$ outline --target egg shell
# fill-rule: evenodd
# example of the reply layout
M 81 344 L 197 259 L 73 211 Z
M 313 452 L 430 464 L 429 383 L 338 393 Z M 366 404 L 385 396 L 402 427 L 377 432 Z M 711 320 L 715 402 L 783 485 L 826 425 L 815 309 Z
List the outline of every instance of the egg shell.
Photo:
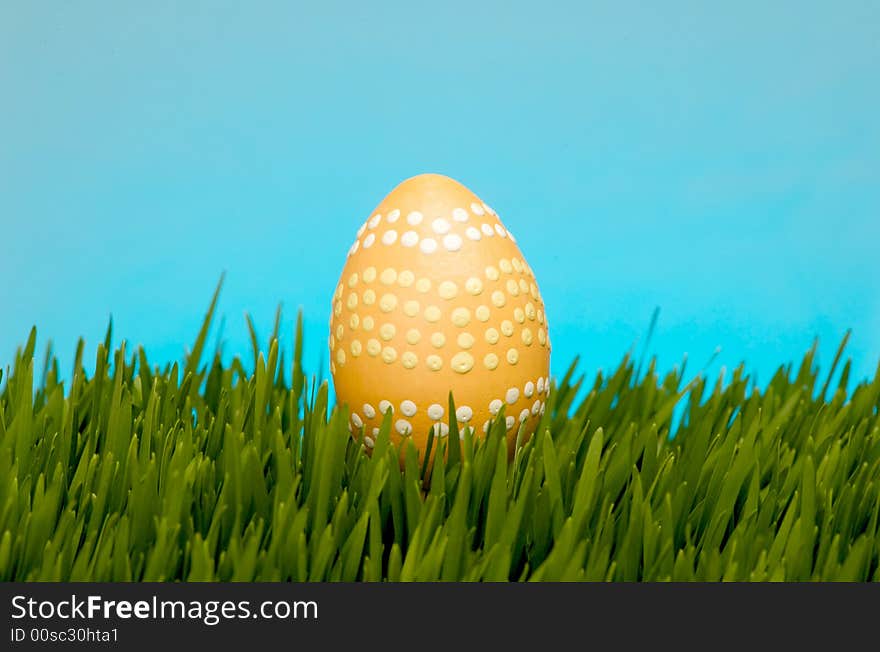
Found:
M 425 450 L 431 431 L 444 438 L 449 433 L 448 394 L 453 392 L 459 428 L 472 427 L 478 437 L 503 406 L 511 453 L 522 422 L 524 441 L 534 432 L 550 392 L 549 363 L 551 349 L 545 308 L 535 277 L 512 236 L 491 207 L 457 181 L 438 174 L 422 174 L 400 183 L 374 210 L 359 229 L 333 296 L 329 340 L 331 369 L 338 402 L 349 405 L 353 435 L 373 447 L 385 411 L 392 409 L 392 438 L 400 444 L 410 436 L 420 452 Z

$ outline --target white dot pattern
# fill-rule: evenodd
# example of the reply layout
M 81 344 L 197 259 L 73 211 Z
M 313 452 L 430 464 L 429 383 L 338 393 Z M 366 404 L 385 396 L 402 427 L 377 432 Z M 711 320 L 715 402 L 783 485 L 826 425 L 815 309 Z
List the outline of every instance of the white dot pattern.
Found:
M 417 411 L 417 406 L 413 401 L 409 400 L 404 400 L 401 404 L 401 410 L 402 414 L 408 417 L 414 417 Z
M 447 234 L 450 231 L 451 227 L 450 223 L 446 220 L 442 218 L 438 218 L 433 221 L 431 225 L 432 229 L 436 234 L 441 235 Z
M 444 408 L 440 405 L 435 403 L 430 406 L 427 411 L 428 416 L 433 420 L 438 420 L 442 418 L 444 414 Z
M 503 413 L 508 432 L 521 422 L 531 429 L 545 411 L 551 383 L 544 376 L 528 379 L 519 374 L 534 374 L 536 355 L 548 356 L 550 348 L 543 302 L 531 269 L 522 258 L 512 235 L 486 203 L 464 199 L 444 205 L 442 198 L 417 210 L 407 198 L 397 205 L 386 201 L 359 227 L 339 284 L 335 286 L 328 342 L 334 382 L 342 372 L 369 379 L 378 367 L 400 375 L 399 389 L 383 382 L 354 400 L 349 426 L 373 433 L 363 441 L 368 448 L 373 448 L 384 413 L 397 412 L 391 431 L 402 437 L 416 434 L 416 442 L 422 441 L 430 421 L 437 436 L 448 436 L 444 405 L 448 391 L 424 393 L 429 384 L 479 374 L 478 384 L 487 386 L 481 400 L 466 393 L 454 412 L 462 438 L 470 425 L 488 427 L 489 418 Z M 383 387 L 388 391 L 384 396 L 370 393 Z

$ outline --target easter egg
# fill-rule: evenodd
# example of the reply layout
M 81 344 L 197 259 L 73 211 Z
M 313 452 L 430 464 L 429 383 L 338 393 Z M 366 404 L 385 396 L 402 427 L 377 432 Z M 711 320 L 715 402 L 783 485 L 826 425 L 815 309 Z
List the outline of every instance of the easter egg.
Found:
M 406 180 L 389 193 L 358 229 L 333 297 L 329 340 L 331 371 L 338 402 L 349 406 L 352 434 L 372 449 L 385 413 L 391 410 L 392 437 L 400 446 L 410 437 L 420 451 L 425 451 L 430 436 L 449 436 L 449 392 L 453 396 L 460 437 L 468 427 L 477 437 L 488 431 L 489 423 L 503 414 L 511 453 L 518 434 L 525 440 L 532 434 L 543 412 L 550 391 L 549 362 L 551 349 L 545 308 L 534 274 L 510 232 L 492 208 L 462 184 L 442 175 L 424 174 Z

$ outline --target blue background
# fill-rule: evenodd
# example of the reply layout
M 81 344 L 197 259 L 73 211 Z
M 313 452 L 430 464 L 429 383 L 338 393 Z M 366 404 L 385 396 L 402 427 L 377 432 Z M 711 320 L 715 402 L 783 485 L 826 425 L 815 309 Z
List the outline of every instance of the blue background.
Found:
M 764 382 L 779 364 L 799 358 L 819 335 L 820 361 L 828 364 L 846 328 L 854 328 L 850 351 L 858 376 L 873 375 L 880 355 L 880 90 L 880 2 L 737 2 L 723 8 L 700 2 L 444 2 L 221 3 L 1 3 L 0 16 L 0 364 L 7 365 L 32 324 L 38 325 L 41 349 L 51 337 L 63 365 L 70 365 L 77 336 L 85 336 L 91 357 L 112 312 L 117 336 L 144 345 L 154 362 L 179 359 L 191 343 L 221 270 L 228 273 L 219 311 L 226 316 L 226 352 L 250 356 L 243 312 L 250 312 L 265 338 L 278 302 L 285 304 L 287 345 L 297 307 L 305 311 L 311 371 L 324 361 L 329 299 L 356 229 L 394 184 L 419 172 L 434 171 L 457 177 L 500 212 L 539 277 L 551 320 L 556 375 L 579 353 L 585 372 L 612 366 L 645 332 L 655 305 L 662 310 L 651 348 L 666 369 L 688 355 L 693 372 L 722 347 L 710 372 L 746 361 Z

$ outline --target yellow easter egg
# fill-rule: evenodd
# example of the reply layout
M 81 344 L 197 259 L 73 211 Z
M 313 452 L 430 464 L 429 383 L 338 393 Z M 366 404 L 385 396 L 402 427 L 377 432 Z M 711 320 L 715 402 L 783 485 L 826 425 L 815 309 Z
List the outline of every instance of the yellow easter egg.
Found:
M 480 437 L 503 407 L 511 452 L 521 423 L 526 440 L 535 429 L 549 394 L 550 341 L 544 303 L 535 277 L 513 237 L 492 208 L 459 182 L 438 174 L 423 174 L 404 181 L 385 197 L 359 229 L 333 297 L 329 338 L 331 369 L 338 402 L 349 405 L 352 433 L 372 448 L 385 412 L 392 410 L 392 437 L 400 444 L 409 437 L 424 452 L 431 433 L 443 438 L 449 434 L 448 393 L 453 392 L 459 429 L 470 428 Z

